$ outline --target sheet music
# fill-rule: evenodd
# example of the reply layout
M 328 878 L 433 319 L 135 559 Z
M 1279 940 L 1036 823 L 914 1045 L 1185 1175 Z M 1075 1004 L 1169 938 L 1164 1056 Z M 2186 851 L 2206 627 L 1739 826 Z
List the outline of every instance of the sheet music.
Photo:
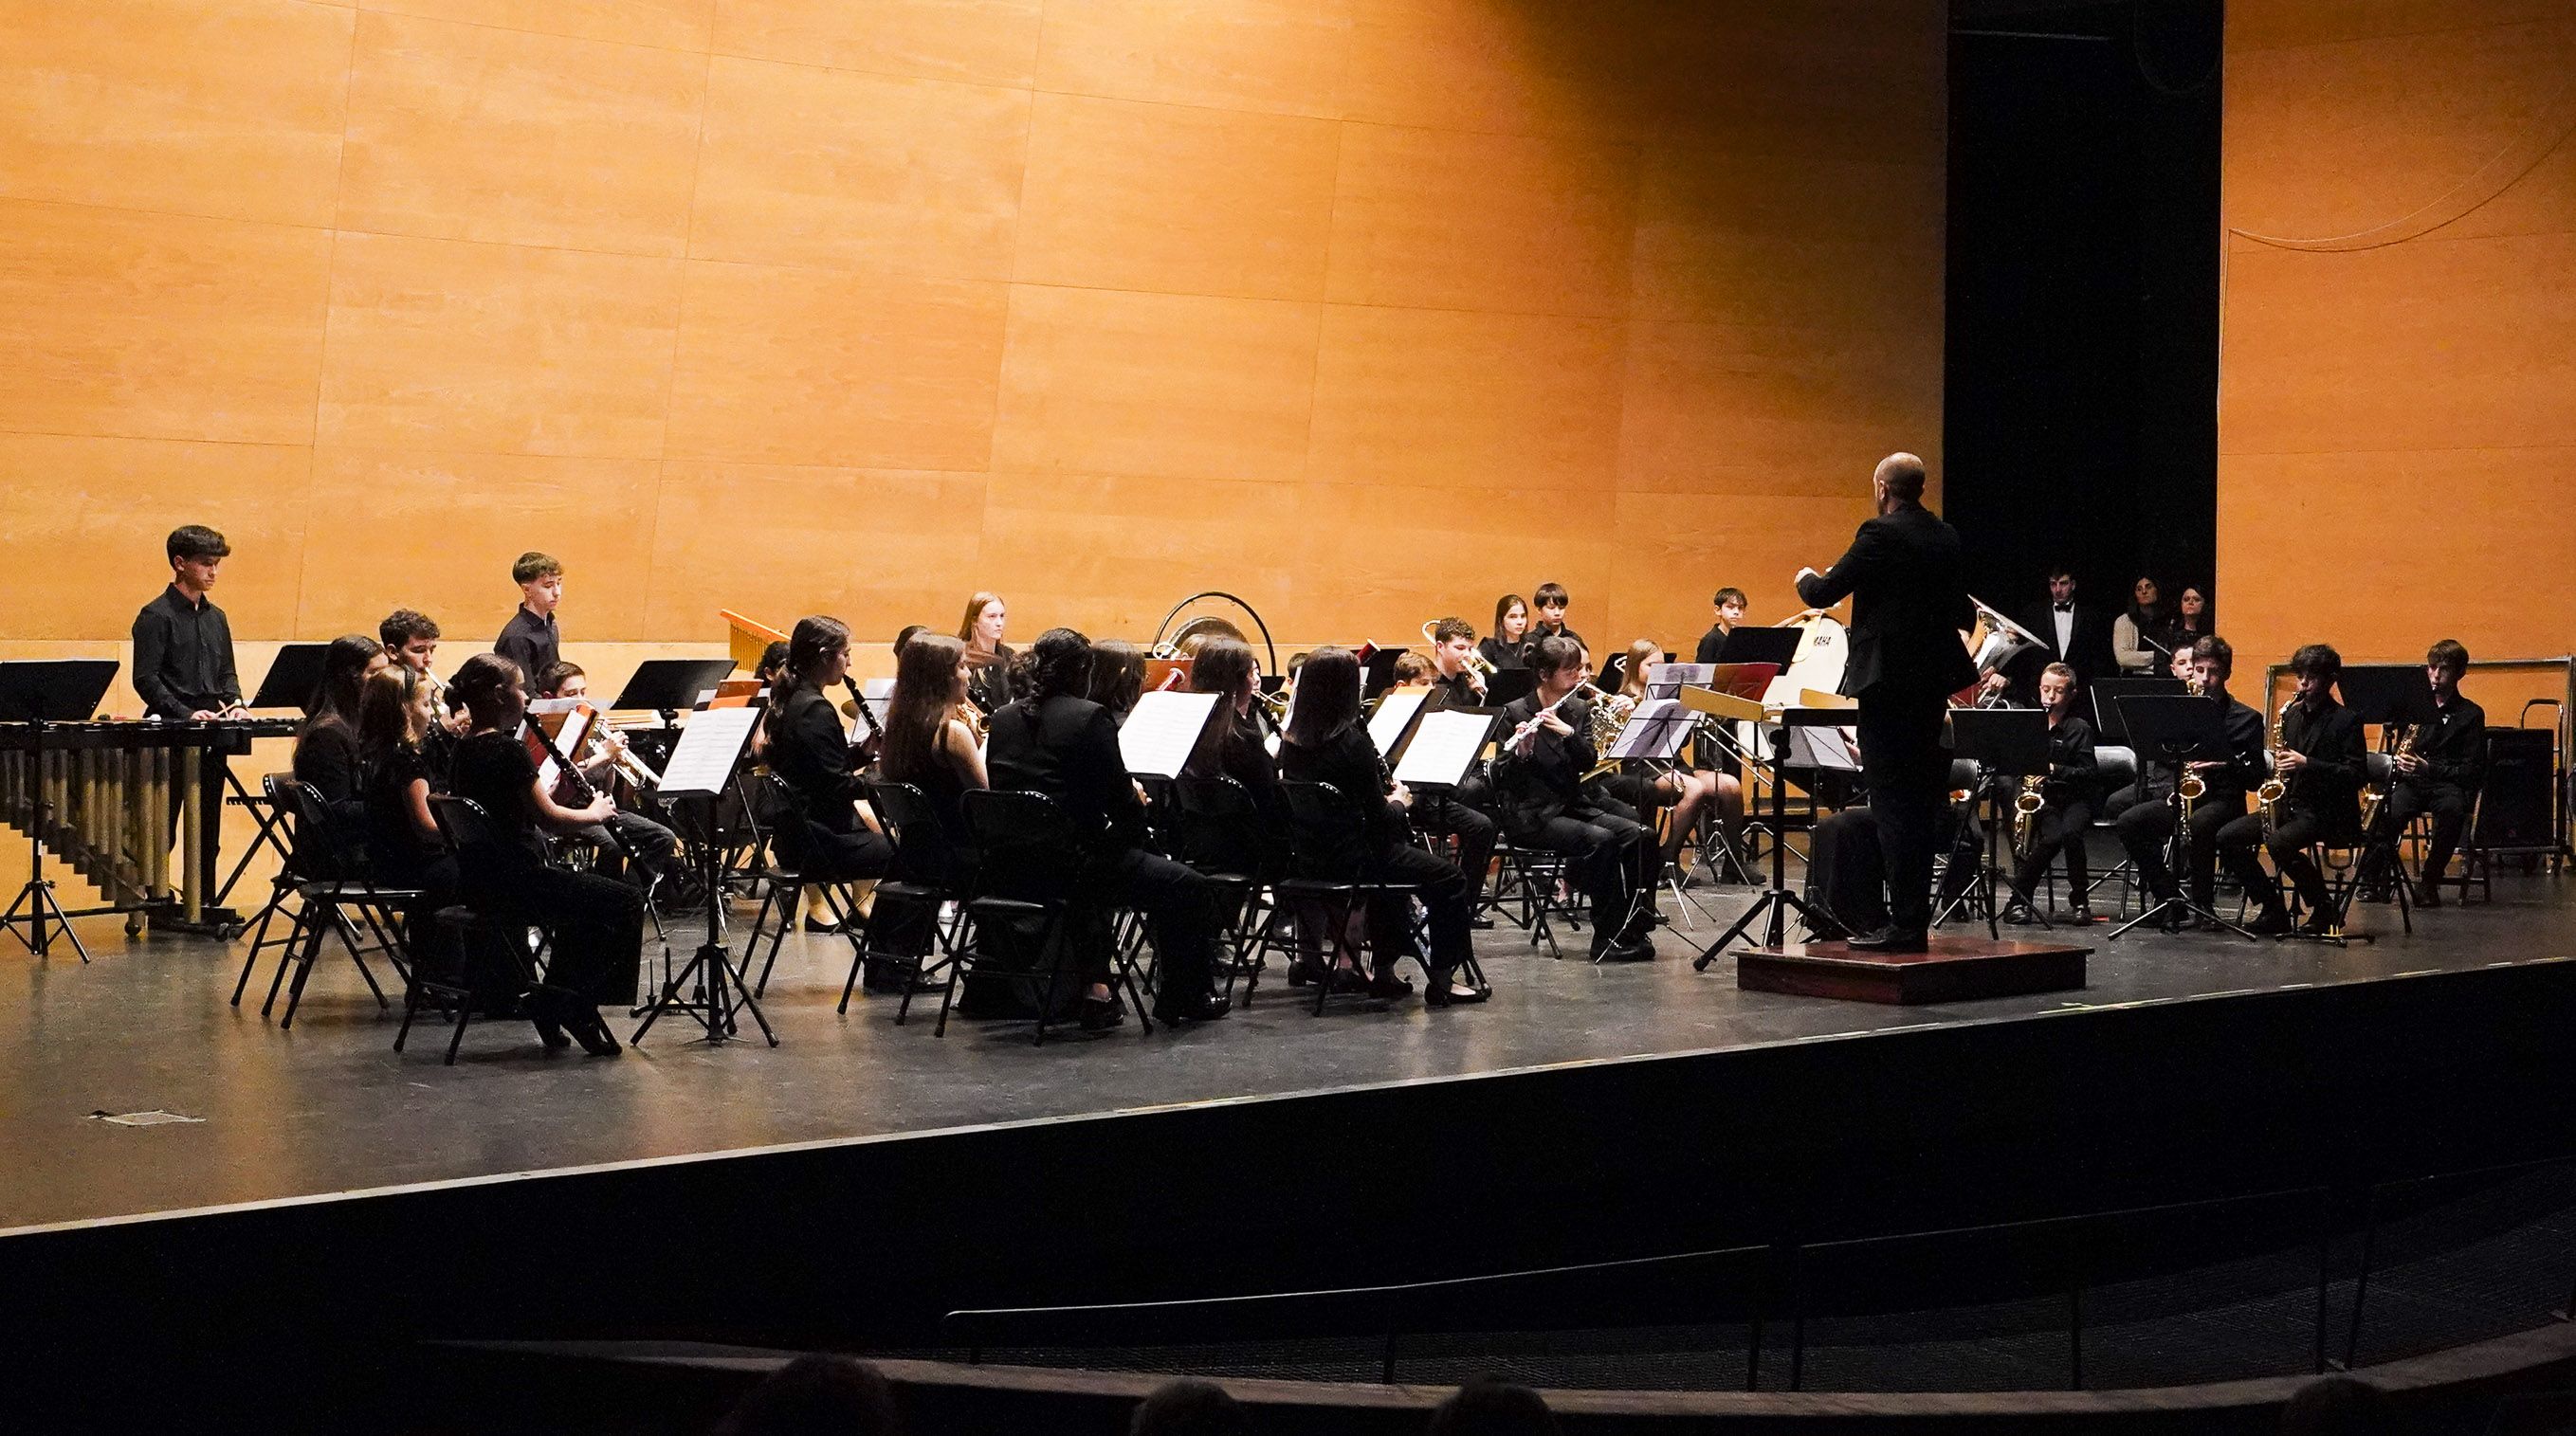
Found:
M 1690 714 L 1675 698 L 1651 698 L 1639 703 L 1604 757 L 1616 759 L 1642 758 L 1659 759 L 1670 757 L 1687 731 Z
M 1494 721 L 1490 714 L 1444 710 L 1422 715 L 1394 773 L 1397 782 L 1428 787 L 1455 787 L 1481 752 Z
M 1368 735 L 1381 756 L 1389 755 L 1397 741 L 1402 738 L 1406 727 L 1428 699 L 1430 691 L 1426 689 L 1390 689 L 1381 698 L 1367 726 Z
M 729 782 L 764 708 L 748 706 L 731 708 L 694 710 L 663 772 L 657 792 L 665 798 L 681 796 L 715 796 Z
M 1646 671 L 1647 696 L 1650 700 L 1677 698 L 1680 688 L 1686 685 L 1713 686 L 1716 664 L 1662 663 L 1648 665 Z
M 1858 773 L 1860 764 L 1849 748 L 1850 730 L 1818 726 L 1804 726 L 1791 729 L 1790 749 L 1786 759 L 1786 766 Z
M 1143 694 L 1119 730 L 1122 758 L 1132 777 L 1177 778 L 1201 736 L 1219 700 L 1219 694 L 1162 690 Z
M 875 721 L 877 730 L 882 731 L 890 712 L 890 700 L 864 696 L 860 702 Z M 854 710 L 849 719 L 846 737 L 849 742 L 856 744 L 868 736 L 870 729 Z
M 532 744 L 531 756 L 537 763 L 540 780 L 551 790 L 562 777 L 562 768 L 554 754 L 559 753 L 578 764 L 598 715 L 585 698 L 532 699 L 526 706 L 527 719 L 552 740 L 550 752 L 546 743 Z
M 883 702 L 890 700 L 893 694 L 896 680 L 892 678 L 864 679 L 860 685 L 863 698 L 870 701 Z

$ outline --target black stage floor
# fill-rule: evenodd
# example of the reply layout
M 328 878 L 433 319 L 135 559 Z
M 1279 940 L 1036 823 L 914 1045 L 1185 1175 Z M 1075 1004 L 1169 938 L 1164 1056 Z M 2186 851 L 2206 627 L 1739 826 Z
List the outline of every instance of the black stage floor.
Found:
M 0 1231 L 802 1143 L 889 1139 L 968 1128 L 1862 1035 L 1900 1027 L 2020 1019 L 2071 1011 L 2576 956 L 2576 880 L 2500 877 L 2491 904 L 2419 914 L 2413 936 L 2399 934 L 2395 908 L 2364 909 L 2359 925 L 2381 939 L 2347 948 L 2143 934 L 2097 945 L 2086 990 L 1909 1009 L 1737 991 L 1731 962 L 1695 975 L 1686 958 L 1754 895 L 1750 888 L 1697 889 L 1696 932 L 1677 923 L 1660 936 L 1661 961 L 1608 968 L 1538 955 L 1509 927 L 1478 935 L 1496 998 L 1482 1007 L 1440 1011 L 1340 998 L 1320 1020 L 1279 986 L 1221 1025 L 1140 1037 L 1134 1028 L 1031 1047 L 1025 1025 L 958 1022 L 936 1039 L 925 1014 L 898 1030 L 886 997 L 834 1014 L 848 951 L 836 938 L 791 938 L 766 1005 L 784 1045 L 740 1041 L 712 1049 L 672 1023 L 617 1061 L 541 1052 L 525 1024 L 495 1022 L 470 1033 L 458 1066 L 442 1068 L 443 1029 L 419 1029 L 407 1056 L 391 1052 L 395 1018 L 380 1013 L 344 957 L 320 967 L 292 1031 L 258 1016 L 267 962 L 239 1011 L 227 1004 L 243 948 L 174 937 L 127 943 L 112 920 L 84 925 L 96 962 L 0 952 L 0 1066 L 7 1073 L 0 1129 Z M 200 1121 L 128 1128 L 91 1117 L 154 1108 Z

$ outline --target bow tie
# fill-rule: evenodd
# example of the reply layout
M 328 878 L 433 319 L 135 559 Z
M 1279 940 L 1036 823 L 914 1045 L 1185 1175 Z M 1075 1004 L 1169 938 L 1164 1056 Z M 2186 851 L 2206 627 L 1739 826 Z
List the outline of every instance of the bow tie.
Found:
M 2072 603 L 2054 604 L 2054 611 L 2060 613 L 2070 613 L 2072 609 Z

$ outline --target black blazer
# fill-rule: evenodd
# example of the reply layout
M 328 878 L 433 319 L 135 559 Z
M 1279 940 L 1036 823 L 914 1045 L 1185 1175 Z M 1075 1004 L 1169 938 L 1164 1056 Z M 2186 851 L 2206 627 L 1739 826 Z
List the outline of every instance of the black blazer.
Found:
M 1512 732 L 1539 712 L 1541 705 L 1535 692 L 1508 705 L 1501 714 L 1493 772 L 1493 785 L 1508 832 L 1525 834 L 1566 813 L 1590 811 L 1582 796 L 1582 778 L 1595 764 L 1595 750 L 1589 736 L 1589 699 L 1576 699 L 1557 711 L 1560 718 L 1574 730 L 1570 735 L 1557 735 L 1542 728 L 1534 735 L 1528 755 L 1516 753 L 1509 740 Z
M 2285 803 L 2319 814 L 2329 837 L 2354 837 L 2359 830 L 2357 795 L 2367 773 L 2363 725 L 2355 711 L 2328 698 L 2322 710 L 2312 715 L 2303 705 L 2292 704 L 2282 723 L 2283 745 L 2308 759 L 2303 769 L 2289 777 Z
M 829 832 L 847 835 L 860 827 L 853 803 L 865 795 L 863 781 L 853 768 L 848 737 L 837 708 L 827 696 L 811 686 L 799 685 L 767 718 L 769 769 L 795 792 L 809 821 Z
M 1318 854 L 1317 858 L 1343 869 L 1405 841 L 1409 826 L 1403 809 L 1391 802 L 1386 785 L 1387 776 L 1363 723 L 1353 721 L 1320 744 L 1311 747 L 1283 741 L 1279 760 L 1284 776 L 1293 781 L 1328 783 L 1333 786 L 1361 817 L 1367 851 Z
M 1849 550 L 1826 573 L 1801 578 L 1797 584 L 1802 603 L 1824 609 L 1849 596 L 1854 600 L 1843 692 L 1854 697 L 1884 689 L 1887 696 L 1923 698 L 1955 692 L 1973 683 L 1977 674 L 1960 635 L 1974 617 L 1964 587 L 1961 545 L 1955 530 L 1920 505 L 1910 504 L 1862 523 Z
M 2050 660 L 2067 663 L 2085 684 L 2117 673 L 2118 667 L 2112 640 L 2112 615 L 2078 602 L 2074 607 L 2071 642 L 2060 652 L 2056 633 L 2052 603 L 2043 600 L 2027 607 L 2019 616 L 2019 622 L 2040 640 Z M 2035 688 L 2037 669 L 2045 664 L 2033 665 L 2031 681 Z
M 2058 805 L 2099 798 L 2096 736 L 2088 720 L 2071 713 L 2049 728 L 2049 771 L 2041 787 L 2048 801 Z
M 1145 832 L 1145 813 L 1123 761 L 1116 722 L 1105 707 L 1089 700 L 1059 694 L 1035 705 L 1021 700 L 1002 706 L 990 720 L 987 754 L 988 775 L 994 789 L 1041 792 L 1063 808 L 1075 831 L 1100 849 L 1140 846 Z

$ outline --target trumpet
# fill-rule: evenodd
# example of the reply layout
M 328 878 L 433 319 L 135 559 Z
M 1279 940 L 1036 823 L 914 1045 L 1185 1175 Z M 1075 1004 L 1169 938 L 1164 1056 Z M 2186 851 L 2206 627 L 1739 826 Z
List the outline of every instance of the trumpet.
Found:
M 1483 680 L 1490 679 L 1496 671 L 1495 666 L 1472 646 L 1464 658 L 1465 666 L 1478 677 L 1478 688 L 1483 686 Z M 1435 633 L 1440 620 L 1427 620 L 1420 626 L 1427 648 L 1436 650 L 1440 644 Z
M 597 763 L 603 756 L 610 759 L 616 772 L 639 790 L 648 790 L 658 785 L 661 777 L 622 743 L 613 749 L 609 747 L 600 725 L 595 725 L 587 741 L 585 763 Z

